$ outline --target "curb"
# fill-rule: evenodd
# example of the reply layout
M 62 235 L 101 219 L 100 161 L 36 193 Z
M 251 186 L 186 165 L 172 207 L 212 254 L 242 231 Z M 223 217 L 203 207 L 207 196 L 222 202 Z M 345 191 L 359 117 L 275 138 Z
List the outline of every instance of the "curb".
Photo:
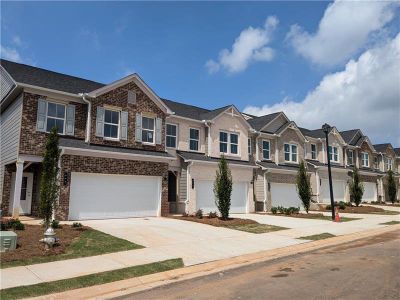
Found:
M 37 300 L 70 299 L 109 299 L 124 296 L 169 284 L 204 276 L 256 263 L 269 261 L 294 255 L 308 252 L 328 247 L 347 243 L 389 232 L 400 230 L 400 225 L 392 225 L 382 228 L 340 236 L 334 237 L 328 239 L 316 241 L 270 250 L 243 255 L 235 257 L 182 268 L 119 281 L 73 290 L 31 298 Z

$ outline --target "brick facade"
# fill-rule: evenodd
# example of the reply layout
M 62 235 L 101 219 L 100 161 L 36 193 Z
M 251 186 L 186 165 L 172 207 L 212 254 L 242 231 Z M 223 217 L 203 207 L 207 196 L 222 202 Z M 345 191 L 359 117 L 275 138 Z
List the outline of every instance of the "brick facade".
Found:
M 102 158 L 85 156 L 63 155 L 61 159 L 61 174 L 68 173 L 70 179 L 71 178 L 71 172 L 85 172 L 90 173 L 113 174 L 133 175 L 162 176 L 161 214 L 164 216 L 169 213 L 168 194 L 168 164 L 166 163 L 140 161 L 124 160 L 109 158 Z M 59 203 L 56 214 L 58 219 L 63 220 L 68 220 L 70 185 L 70 180 L 67 185 L 60 184 L 60 194 Z
M 3 215 L 8 215 L 9 213 L 10 205 L 11 187 L 12 173 L 15 172 L 16 168 L 15 164 L 11 165 L 6 165 L 4 169 L 4 173 L 2 197 L 1 208 Z

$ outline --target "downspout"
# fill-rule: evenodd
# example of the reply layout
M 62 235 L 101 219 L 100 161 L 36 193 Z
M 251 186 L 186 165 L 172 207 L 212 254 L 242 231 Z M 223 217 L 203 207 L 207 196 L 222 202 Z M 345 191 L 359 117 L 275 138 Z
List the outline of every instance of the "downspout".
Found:
M 83 101 L 88 105 L 88 112 L 87 117 L 86 128 L 85 143 L 90 143 L 91 122 L 91 112 L 92 106 L 91 102 L 87 99 L 85 98 L 89 95 L 86 93 L 80 93 L 79 95 L 81 96 Z

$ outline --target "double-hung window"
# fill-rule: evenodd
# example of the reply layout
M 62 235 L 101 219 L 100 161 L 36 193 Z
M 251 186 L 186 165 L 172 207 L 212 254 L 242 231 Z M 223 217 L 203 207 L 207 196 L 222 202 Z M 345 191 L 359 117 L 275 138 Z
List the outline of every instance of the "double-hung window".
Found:
M 224 132 L 220 132 L 220 152 L 223 153 L 227 153 L 228 151 L 228 133 Z
M 142 116 L 142 142 L 145 143 L 154 144 L 155 126 L 155 119 L 153 118 Z
M 329 146 L 329 148 L 328 148 L 330 160 L 334 162 L 338 162 L 339 161 L 338 156 L 338 148 L 336 147 Z
M 119 131 L 120 113 L 119 111 L 106 109 L 104 111 L 104 138 L 114 139 L 118 139 L 119 137 Z
M 220 152 L 223 153 L 227 153 L 231 154 L 236 155 L 239 153 L 238 143 L 239 145 L 239 135 L 234 133 L 229 133 L 221 131 L 219 135 L 220 148 Z
M 374 167 L 375 169 L 379 169 L 379 163 L 378 156 L 375 156 L 374 159 Z
M 392 158 L 389 158 L 389 156 L 386 160 L 386 171 L 392 170 Z
M 292 162 L 297 162 L 297 145 L 293 144 L 286 144 L 288 143 L 284 144 L 284 157 L 285 161 Z
M 248 142 L 248 154 L 251 155 L 252 155 L 251 143 L 251 139 L 249 137 Z
M 190 127 L 189 145 L 189 149 L 192 151 L 199 151 L 199 129 L 191 128 Z
M 354 164 L 353 154 L 353 150 L 348 150 L 347 155 L 347 164 L 351 166 L 352 165 Z
M 170 148 L 176 148 L 177 144 L 177 125 L 171 124 L 166 124 L 166 146 Z
M 268 160 L 270 159 L 270 141 L 264 140 L 262 142 L 262 147 L 263 159 Z
M 361 155 L 362 167 L 369 167 L 369 154 L 365 152 L 362 152 Z
M 317 151 L 316 144 L 311 144 L 311 159 L 315 160 L 316 158 L 317 160 Z
M 238 153 L 238 142 L 239 138 L 238 134 L 230 133 L 230 153 L 233 154 L 237 155 Z
M 65 124 L 66 105 L 48 102 L 47 101 L 46 130 L 48 132 L 50 132 L 53 127 L 56 127 L 59 134 L 64 134 Z

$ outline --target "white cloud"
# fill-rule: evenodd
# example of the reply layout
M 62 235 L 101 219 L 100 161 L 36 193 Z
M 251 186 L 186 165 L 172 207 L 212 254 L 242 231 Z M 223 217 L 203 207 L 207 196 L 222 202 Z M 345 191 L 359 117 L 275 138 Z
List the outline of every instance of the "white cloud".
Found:
M 211 59 L 207 61 L 205 65 L 209 72 L 210 73 L 215 73 L 222 69 L 226 70 L 230 73 L 237 73 L 243 71 L 248 67 L 250 63 L 257 61 L 271 61 L 274 57 L 274 50 L 267 46 L 271 40 L 271 36 L 278 23 L 278 19 L 274 16 L 269 16 L 266 20 L 264 26 L 257 28 L 249 27 L 243 30 L 237 38 L 236 38 L 231 50 L 227 49 L 221 50 L 217 61 Z
M 396 10 L 400 2 L 384 1 L 340 1 L 338 0 L 328 6 L 319 24 L 318 29 L 313 35 L 309 33 L 296 24 L 291 26 L 291 29 L 287 36 L 287 39 L 298 53 L 312 62 L 319 65 L 330 66 L 334 66 L 345 62 L 368 42 L 369 37 L 374 33 L 379 32 L 387 23 L 393 19 Z
M 279 111 L 283 111 L 300 126 L 312 129 L 319 128 L 325 122 L 337 126 L 339 130 L 359 128 L 375 143 L 382 142 L 392 142 L 396 146 L 400 146 L 400 32 L 396 37 L 387 41 L 382 45 L 368 50 L 361 54 L 358 60 L 350 60 L 342 71 L 326 75 L 315 89 L 308 93 L 304 100 L 300 102 L 287 99 L 275 104 L 261 107 L 250 106 L 245 108 L 244 112 L 257 115 L 261 115 Z
M 0 52 L 1 57 L 7 60 L 18 62 L 22 62 L 22 59 L 20 54 L 16 48 L 7 47 L 2 45 L 0 45 L 1 54 Z
M 22 41 L 20 37 L 18 35 L 14 35 L 12 38 L 12 43 L 17 46 L 21 46 L 22 45 Z

